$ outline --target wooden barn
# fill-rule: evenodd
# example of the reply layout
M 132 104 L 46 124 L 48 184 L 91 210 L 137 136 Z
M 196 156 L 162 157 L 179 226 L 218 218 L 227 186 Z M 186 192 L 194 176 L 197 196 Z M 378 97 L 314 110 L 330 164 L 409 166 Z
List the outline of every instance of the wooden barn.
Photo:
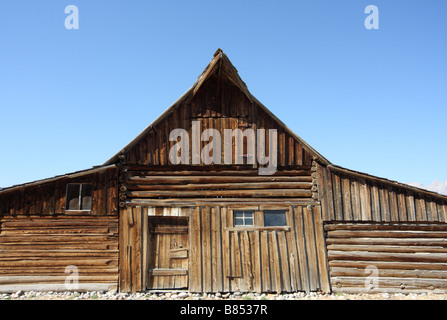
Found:
M 149 290 L 184 289 L 193 292 L 293 292 L 297 291 L 350 292 L 434 292 L 447 290 L 447 196 L 343 168 L 331 163 L 293 132 L 250 93 L 226 55 L 219 49 L 192 87 L 131 142 L 102 165 L 91 169 L 0 190 L 0 291 L 35 290 L 114 290 L 133 292 Z

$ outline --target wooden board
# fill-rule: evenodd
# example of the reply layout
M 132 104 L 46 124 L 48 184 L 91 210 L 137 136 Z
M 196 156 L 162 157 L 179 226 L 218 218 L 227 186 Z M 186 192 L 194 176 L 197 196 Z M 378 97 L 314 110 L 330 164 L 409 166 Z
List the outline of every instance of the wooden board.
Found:
M 190 268 L 195 268 L 190 273 L 190 291 L 197 292 L 243 291 L 268 292 L 321 291 L 329 292 L 329 279 L 327 271 L 321 212 L 316 206 L 306 207 L 287 207 L 287 226 L 277 227 L 234 227 L 231 211 L 238 208 L 238 204 L 233 204 L 230 210 L 226 207 L 201 207 L 195 211 L 191 217 L 191 255 Z M 256 211 L 256 214 L 262 214 L 262 211 Z M 263 221 L 255 217 L 255 221 Z
M 316 177 L 318 187 L 323 193 L 319 195 L 321 201 L 323 221 L 352 221 L 399 222 L 417 221 L 422 222 L 447 222 L 445 214 L 446 207 L 444 197 L 430 192 L 378 178 L 331 166 L 326 167 L 318 164 Z

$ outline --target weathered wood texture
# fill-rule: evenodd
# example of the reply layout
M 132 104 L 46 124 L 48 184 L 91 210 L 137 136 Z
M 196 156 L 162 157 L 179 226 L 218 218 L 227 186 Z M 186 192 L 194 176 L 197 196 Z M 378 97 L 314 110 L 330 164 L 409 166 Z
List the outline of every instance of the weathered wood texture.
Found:
M 120 198 L 129 201 L 160 200 L 164 199 L 173 201 L 177 200 L 182 203 L 215 199 L 221 201 L 235 199 L 244 200 L 269 201 L 273 200 L 280 201 L 301 199 L 310 201 L 314 201 L 312 173 L 310 165 L 296 170 L 279 170 L 273 175 L 259 176 L 256 169 L 248 167 L 233 168 L 233 170 L 225 170 L 221 167 L 206 168 L 202 169 L 176 167 L 172 168 L 162 167 L 150 169 L 145 167 L 137 167 L 129 165 L 123 175 L 123 189 L 120 193 Z
M 241 207 L 236 204 L 232 206 L 204 206 L 195 208 L 143 207 L 128 207 L 121 218 L 120 231 L 120 246 L 128 249 L 120 252 L 120 291 L 136 291 L 152 289 L 184 288 L 187 284 L 191 292 L 211 292 L 252 291 L 259 292 L 330 291 L 329 277 L 321 214 L 317 206 L 295 206 L 287 207 L 287 227 L 234 227 L 232 208 Z M 155 217 L 182 218 L 189 220 L 188 241 L 181 236 L 186 233 L 184 221 L 175 223 L 176 227 L 161 220 L 157 223 L 149 221 Z
M 130 249 L 131 255 L 121 252 L 125 262 L 120 266 L 122 286 L 119 290 L 136 291 L 146 288 L 167 288 L 185 285 L 184 278 L 189 276 L 189 290 L 193 292 L 220 292 L 241 291 L 272 292 L 315 291 L 320 290 L 330 292 L 325 245 L 320 211 L 317 206 L 295 206 L 287 207 L 287 227 L 234 227 L 232 208 L 241 207 L 236 204 L 230 207 L 208 206 L 193 208 L 143 208 L 139 206 L 126 208 L 126 215 L 134 214 L 134 219 L 123 217 L 122 226 L 127 225 L 127 229 L 122 231 L 123 246 L 128 246 L 130 237 L 134 239 L 135 250 Z M 146 214 L 158 217 L 189 217 L 189 244 L 178 237 L 176 244 L 173 237 L 156 238 L 150 231 L 151 225 L 149 223 L 149 238 L 145 238 L 144 232 L 139 234 L 137 230 L 144 229 L 140 224 Z M 189 261 L 187 268 L 183 261 L 174 261 L 168 257 L 169 251 L 159 252 L 163 246 L 178 252 L 179 248 L 170 248 L 174 246 L 188 246 L 187 253 L 183 252 L 182 258 L 186 253 Z M 160 279 L 150 279 L 157 265 L 163 270 L 156 270 Z M 145 259 L 145 252 L 157 252 Z M 261 212 L 257 210 L 255 220 L 259 221 Z M 125 279 L 132 279 L 132 284 L 129 288 Z M 171 226 L 170 233 L 181 232 Z M 139 245 L 138 235 L 142 241 Z M 128 224 L 132 220 L 134 225 Z M 143 217 L 138 215 L 143 212 Z
M 256 136 L 257 129 L 266 129 L 262 144 L 266 146 L 265 156 L 270 156 L 268 129 L 277 129 L 276 151 L 278 167 L 291 166 L 310 166 L 312 159 L 311 153 L 284 128 L 279 124 L 261 107 L 248 99 L 244 92 L 223 75 L 216 74 L 209 77 L 192 98 L 187 100 L 171 109 L 168 114 L 144 135 L 139 137 L 125 152 L 126 163 L 145 165 L 173 165 L 169 160 L 169 152 L 177 141 L 168 141 L 171 131 L 178 128 L 186 130 L 189 138 L 189 164 L 194 163 L 196 155 L 200 165 L 204 165 L 199 153 L 194 153 L 193 147 L 201 152 L 206 145 L 210 144 L 214 146 L 211 156 L 215 150 L 220 149 L 221 153 L 218 157 L 223 166 L 225 163 L 224 153 L 226 149 L 231 151 L 231 164 L 242 164 L 236 162 L 235 156 L 238 152 L 235 138 L 230 141 L 224 139 L 224 129 L 234 130 L 239 129 L 243 132 L 247 129 L 253 129 Z M 198 121 L 200 125 L 200 134 L 207 129 L 214 129 L 218 131 L 221 137 L 219 147 L 215 141 L 201 141 L 200 136 L 193 142 L 192 121 Z M 250 163 L 246 137 L 243 141 L 243 164 Z M 254 158 L 256 167 L 260 166 L 256 152 Z M 257 141 L 255 136 L 254 145 Z
M 141 207 L 129 207 L 123 210 L 122 209 L 119 219 L 119 262 L 119 290 L 123 292 L 130 292 L 141 291 L 145 282 L 146 277 L 142 276 L 143 265 L 142 258 L 142 239 L 143 222 L 147 221 Z
M 11 288 L 26 290 L 30 288 L 40 288 L 44 290 L 56 290 L 65 288 L 65 281 L 74 277 L 72 269 L 65 269 L 70 266 L 75 266 L 79 275 L 78 282 L 80 288 L 88 289 L 97 288 L 116 288 L 118 279 L 118 222 L 116 217 L 110 216 L 41 216 L 37 215 L 25 216 L 8 216 L 0 217 L 0 291 L 7 291 Z
M 318 207 L 293 206 L 287 209 L 287 227 L 233 227 L 233 218 L 232 211 L 227 207 L 198 207 L 191 215 L 191 228 L 193 236 L 191 240 L 191 248 L 197 248 L 191 252 L 190 265 L 190 291 L 197 292 L 217 292 L 240 291 L 247 292 L 252 291 L 259 292 L 330 291 L 328 279 L 322 224 Z
M 148 237 L 146 245 L 147 249 L 144 248 L 144 239 L 142 236 L 142 248 L 143 252 L 147 251 L 148 258 L 147 265 L 147 273 L 142 275 L 147 277 L 146 289 L 188 289 L 188 274 L 189 242 L 189 225 L 187 216 L 173 216 L 174 212 L 165 212 L 167 216 L 148 216 Z M 186 209 L 181 208 L 176 208 L 178 212 Z M 186 208 L 187 212 L 189 212 L 189 208 Z
M 447 225 L 436 223 L 326 223 L 324 228 L 327 235 L 327 245 L 332 291 L 337 292 L 439 292 L 444 293 L 447 288 Z
M 323 166 L 318 165 L 316 174 L 317 178 L 319 199 L 321 203 L 324 221 L 364 221 L 387 222 L 447 222 L 447 197 L 426 191 L 362 174 L 358 174 L 344 170 L 336 170 Z
M 52 181 L 14 187 L 0 192 L 0 216 L 9 215 L 40 215 L 47 216 L 65 214 L 86 214 L 81 212 L 66 212 L 66 188 L 69 183 L 92 183 L 92 208 L 89 214 L 94 215 L 117 215 L 118 211 L 118 171 L 116 167 L 112 167 L 106 169 L 80 175 L 71 178 L 63 176 Z

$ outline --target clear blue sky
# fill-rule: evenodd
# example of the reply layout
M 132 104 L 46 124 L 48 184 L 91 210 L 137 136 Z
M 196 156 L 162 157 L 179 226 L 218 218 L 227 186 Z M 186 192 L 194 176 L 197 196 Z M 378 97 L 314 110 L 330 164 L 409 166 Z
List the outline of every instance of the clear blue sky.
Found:
M 0 186 L 4 187 L 85 169 L 102 164 L 129 142 L 190 87 L 209 62 L 217 48 L 222 48 L 236 67 L 251 92 L 294 131 L 334 164 L 397 181 L 429 184 L 435 180 L 447 181 L 447 0 L 412 1 L 390 0 L 234 1 L 136 1 L 15 0 L 0 2 L 0 151 Z M 76 5 L 79 10 L 79 30 L 67 30 L 64 26 L 66 5 Z M 366 6 L 371 4 L 379 8 L 379 30 L 367 30 L 364 25 Z

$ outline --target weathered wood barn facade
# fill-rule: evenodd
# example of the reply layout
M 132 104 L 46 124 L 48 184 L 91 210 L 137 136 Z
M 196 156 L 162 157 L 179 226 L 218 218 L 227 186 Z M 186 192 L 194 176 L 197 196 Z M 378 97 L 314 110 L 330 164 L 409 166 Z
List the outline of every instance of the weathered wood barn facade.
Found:
M 447 196 L 346 169 L 332 164 L 288 128 L 252 95 L 225 54 L 219 50 L 191 88 L 138 136 L 103 165 L 82 171 L 0 190 L 0 291 L 31 290 L 67 290 L 67 278 L 78 280 L 76 290 L 102 290 L 139 291 L 155 289 L 186 289 L 192 292 L 217 292 L 246 291 L 265 292 L 322 291 L 326 292 L 425 291 L 447 291 Z

